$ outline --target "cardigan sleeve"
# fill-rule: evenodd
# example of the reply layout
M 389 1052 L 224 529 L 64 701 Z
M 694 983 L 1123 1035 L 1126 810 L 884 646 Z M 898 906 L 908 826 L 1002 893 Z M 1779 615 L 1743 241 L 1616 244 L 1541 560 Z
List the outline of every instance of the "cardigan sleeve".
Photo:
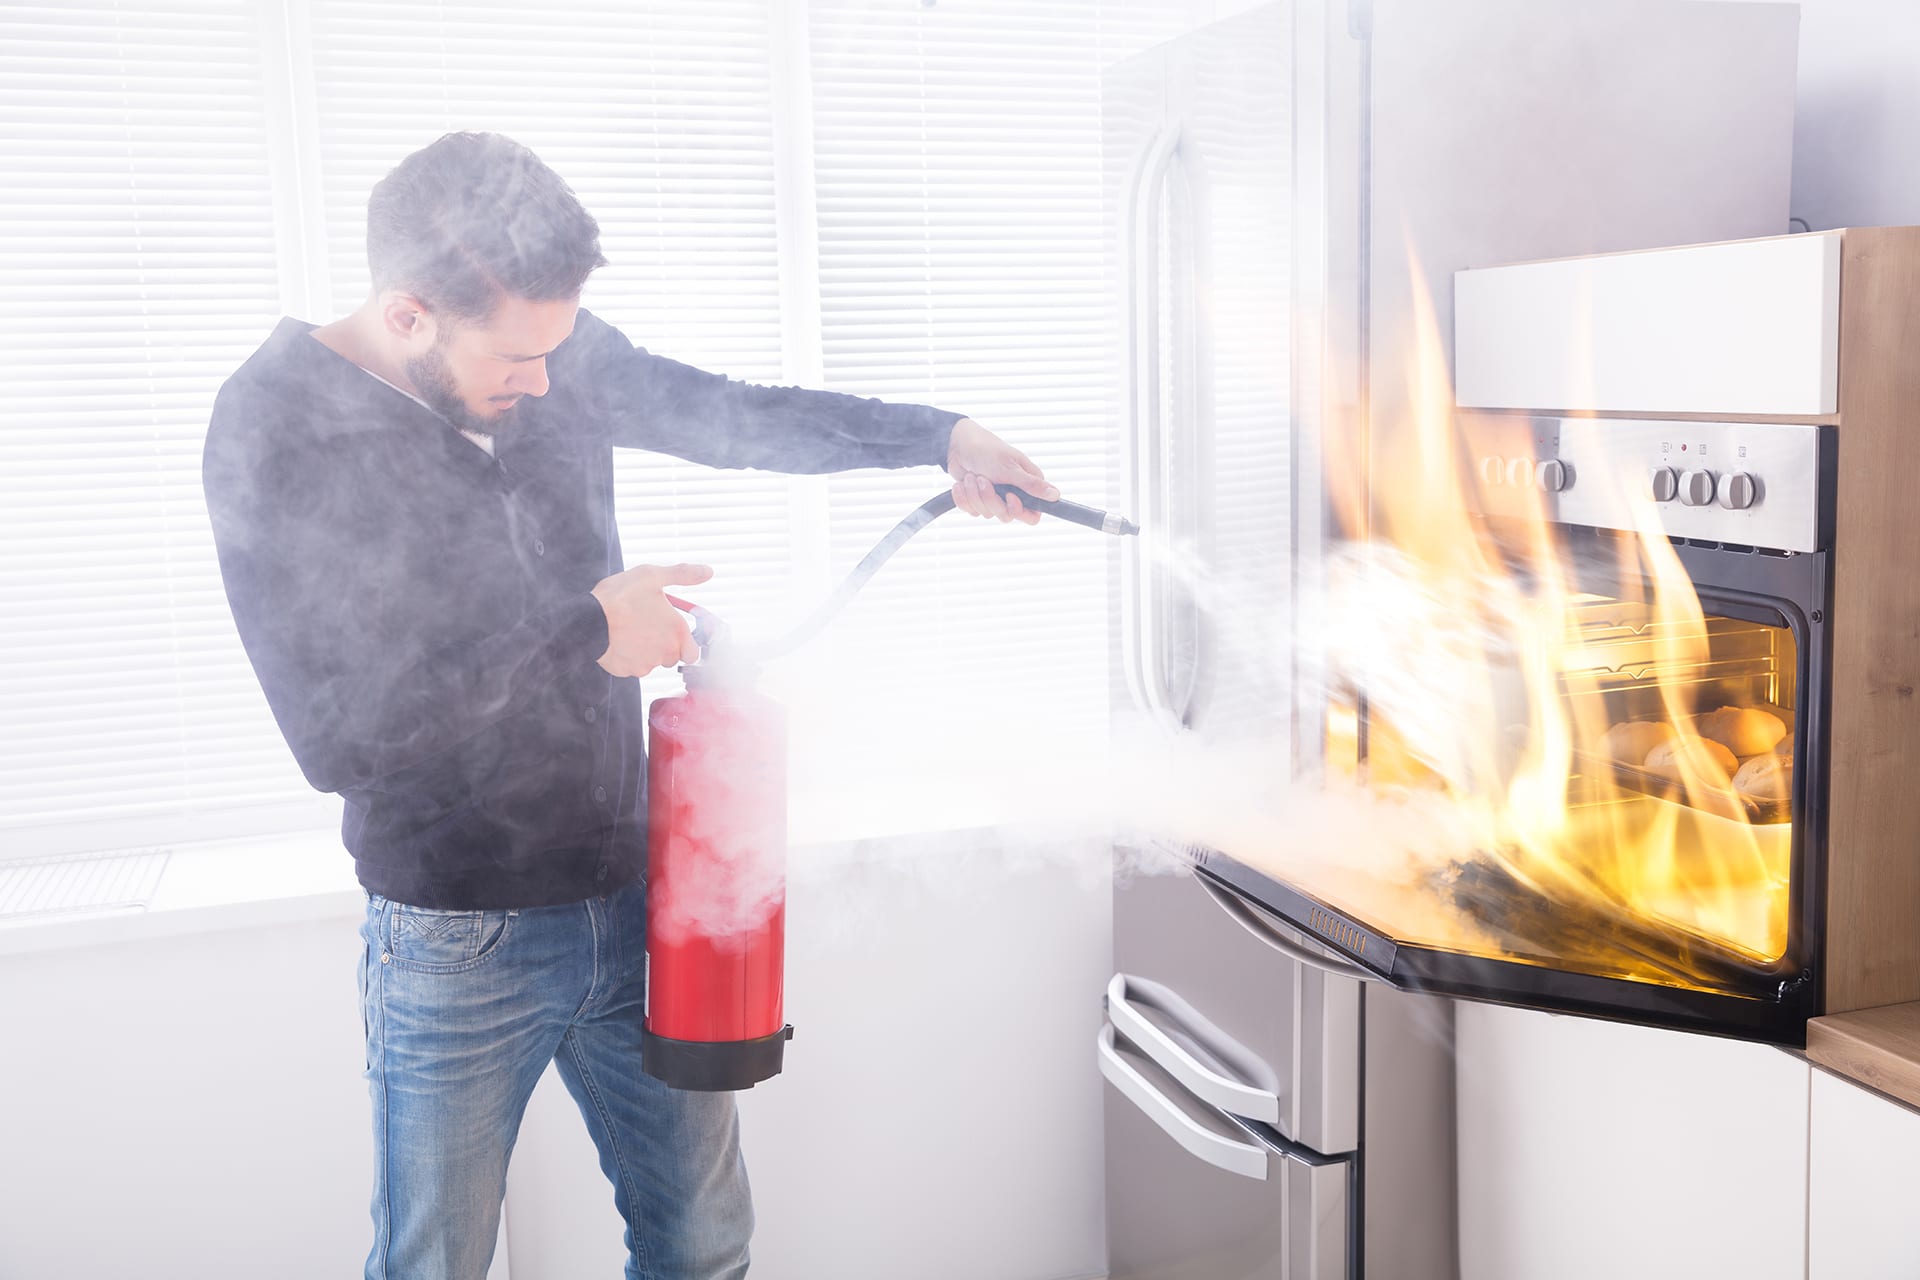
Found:
M 573 347 L 559 376 L 582 378 L 607 421 L 614 445 L 653 450 L 710 466 L 814 474 L 868 467 L 898 468 L 922 465 L 945 466 L 951 430 L 965 415 L 924 405 L 896 403 L 819 390 L 751 384 L 708 372 L 638 348 L 619 331 L 582 309 L 567 347 Z

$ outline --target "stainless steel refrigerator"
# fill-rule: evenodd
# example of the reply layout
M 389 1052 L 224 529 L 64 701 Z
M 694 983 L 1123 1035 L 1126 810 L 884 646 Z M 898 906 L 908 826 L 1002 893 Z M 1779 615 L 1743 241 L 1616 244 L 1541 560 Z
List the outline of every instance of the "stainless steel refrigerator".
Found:
M 1121 427 L 1112 446 L 1115 499 L 1144 529 L 1114 560 L 1115 730 L 1270 753 L 1276 774 L 1313 779 L 1326 733 L 1320 698 L 1296 673 L 1316 668 L 1315 604 L 1330 534 L 1322 484 L 1328 447 L 1354 448 L 1371 469 L 1396 465 L 1421 275 L 1447 346 L 1454 270 L 1513 261 L 1786 233 L 1798 14 L 1795 5 L 1670 0 L 1297 0 L 1250 10 L 1111 68 L 1105 84 L 1105 163 Z M 1456 1276 L 1451 1005 L 1381 985 L 1203 871 L 1142 875 L 1136 850 L 1121 850 L 1113 894 L 1114 968 L 1095 1056 L 1105 1082 L 1107 1239 L 1114 1280 L 1313 1280 Z

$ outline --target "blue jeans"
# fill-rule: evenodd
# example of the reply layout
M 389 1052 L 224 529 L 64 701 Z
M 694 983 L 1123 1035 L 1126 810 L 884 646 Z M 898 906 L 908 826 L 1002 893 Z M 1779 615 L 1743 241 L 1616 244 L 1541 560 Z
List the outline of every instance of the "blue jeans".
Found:
M 577 904 L 520 910 L 450 911 L 411 907 L 369 895 L 360 978 L 375 1145 L 374 1244 L 366 1265 L 366 1280 L 482 1280 L 494 1251 L 510 1155 L 527 1102 L 550 1061 L 580 1107 L 625 1223 L 629 1280 L 717 1280 L 745 1275 L 753 1218 L 733 1095 L 672 1090 L 640 1071 L 646 964 L 644 887 L 637 885 Z

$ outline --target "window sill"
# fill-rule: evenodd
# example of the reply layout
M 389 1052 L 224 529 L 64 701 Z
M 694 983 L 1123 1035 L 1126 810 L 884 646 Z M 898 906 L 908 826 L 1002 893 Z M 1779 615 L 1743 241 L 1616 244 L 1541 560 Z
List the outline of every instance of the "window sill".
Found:
M 175 847 L 147 907 L 59 914 L 0 923 L 0 956 L 322 919 L 356 918 L 366 901 L 336 831 L 325 831 L 230 840 Z

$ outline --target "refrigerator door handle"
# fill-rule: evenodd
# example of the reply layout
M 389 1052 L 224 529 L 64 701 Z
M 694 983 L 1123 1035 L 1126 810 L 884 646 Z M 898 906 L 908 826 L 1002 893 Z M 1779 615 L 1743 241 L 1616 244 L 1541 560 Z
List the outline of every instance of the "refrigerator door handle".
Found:
M 1381 981 L 1380 976 L 1359 966 L 1298 942 L 1282 931 L 1283 925 L 1243 898 L 1213 884 L 1204 876 L 1196 873 L 1194 879 L 1224 912 L 1252 936 L 1274 950 L 1301 964 L 1332 976 L 1362 981 Z
M 1143 1008 L 1156 1010 L 1175 1022 L 1183 1033 L 1213 1057 L 1252 1078 L 1273 1077 L 1272 1069 L 1204 1017 L 1195 1007 L 1163 984 L 1118 972 L 1111 980 L 1107 992 L 1107 1014 L 1117 1030 L 1200 1100 L 1221 1111 L 1278 1126 L 1283 1112 L 1277 1088 L 1261 1088 L 1226 1075 L 1207 1064 L 1139 1011 Z
M 1165 689 L 1160 637 L 1164 607 L 1155 588 L 1156 566 L 1171 562 L 1167 511 L 1160 509 L 1159 488 L 1150 479 L 1164 473 L 1164 429 L 1160 422 L 1160 343 L 1159 322 L 1160 195 L 1182 133 L 1177 122 L 1163 126 L 1136 161 L 1126 205 L 1125 262 L 1130 358 L 1123 404 L 1125 497 L 1130 508 L 1139 513 L 1141 536 L 1122 540 L 1122 666 L 1136 705 L 1164 728 L 1176 732 L 1184 726 Z M 1143 544 L 1156 539 L 1154 554 Z
M 1196 213 L 1193 148 L 1182 134 L 1157 180 L 1164 197 L 1165 223 L 1156 222 L 1156 241 L 1165 240 L 1169 264 L 1168 330 L 1164 337 L 1172 346 L 1171 358 L 1155 354 L 1166 366 L 1171 384 L 1157 401 L 1153 426 L 1158 464 L 1154 472 L 1159 484 L 1156 531 L 1161 540 L 1162 572 L 1169 566 L 1192 563 L 1204 543 L 1198 540 L 1183 549 L 1177 542 L 1176 515 L 1198 520 L 1204 512 L 1199 464 L 1176 456 L 1179 439 L 1190 437 L 1196 449 L 1208 447 L 1213 429 L 1202 384 L 1203 349 L 1207 340 L 1201 332 L 1201 221 Z M 1163 695 L 1178 723 L 1189 726 L 1206 680 L 1204 640 L 1196 635 L 1192 664 L 1179 673 L 1185 677 L 1175 686 L 1173 666 L 1162 667 L 1167 684 Z M 1163 599 L 1158 606 L 1156 651 L 1163 661 L 1175 651 L 1177 626 L 1173 608 Z M 1190 599 L 1183 602 L 1181 623 L 1199 614 L 1198 603 Z M 1157 195 L 1152 210 L 1157 219 L 1162 205 Z M 1169 416 L 1161 411 L 1170 404 L 1174 412 Z
M 1194 1156 L 1221 1170 L 1264 1182 L 1269 1174 L 1269 1155 L 1264 1145 L 1240 1142 L 1221 1135 L 1195 1121 L 1182 1107 L 1166 1096 L 1123 1058 L 1115 1044 L 1116 1030 L 1111 1024 L 1102 1028 L 1096 1043 L 1102 1075 L 1155 1124 Z

